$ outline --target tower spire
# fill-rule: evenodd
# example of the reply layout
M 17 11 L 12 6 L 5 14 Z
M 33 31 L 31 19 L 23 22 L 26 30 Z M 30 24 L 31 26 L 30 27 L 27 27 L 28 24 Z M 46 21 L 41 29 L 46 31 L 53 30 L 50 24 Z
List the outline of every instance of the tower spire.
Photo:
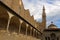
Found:
M 43 6 L 43 10 L 45 10 L 44 4 Z
M 45 12 L 45 8 L 43 4 L 43 11 L 42 15 L 46 16 Z
M 43 28 L 46 28 L 46 17 L 45 8 L 43 4 L 43 9 L 42 16 L 42 20 Z
M 53 24 L 53 22 L 50 23 Z

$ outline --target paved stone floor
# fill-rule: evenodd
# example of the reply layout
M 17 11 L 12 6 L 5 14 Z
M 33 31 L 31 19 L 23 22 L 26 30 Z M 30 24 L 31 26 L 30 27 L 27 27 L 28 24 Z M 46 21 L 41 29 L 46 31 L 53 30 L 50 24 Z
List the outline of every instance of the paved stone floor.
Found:
M 18 34 L 14 33 L 11 34 L 3 30 L 0 30 L 0 40 L 39 40 L 41 39 L 34 38 L 34 37 L 21 34 L 17 35 Z

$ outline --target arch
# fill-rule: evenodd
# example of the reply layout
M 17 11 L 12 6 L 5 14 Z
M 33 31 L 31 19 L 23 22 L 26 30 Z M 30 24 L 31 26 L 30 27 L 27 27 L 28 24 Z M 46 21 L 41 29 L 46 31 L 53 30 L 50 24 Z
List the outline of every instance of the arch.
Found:
M 30 34 L 31 27 L 29 25 L 27 28 L 27 35 L 31 35 Z
M 18 17 L 14 16 L 13 16 L 10 21 L 9 28 L 8 28 L 10 33 L 13 32 L 14 32 L 18 33 L 19 31 L 20 22 Z
M 55 33 L 51 33 L 51 40 L 56 40 L 55 37 L 56 39 L 56 34 Z
M 2 6 L 0 4 L 0 30 L 6 30 L 7 28 L 7 27 L 9 16 L 6 9 Z
M 32 27 L 31 32 L 32 30 L 31 35 L 33 36 L 34 29 Z
M 56 37 L 55 33 L 52 33 L 51 35 L 51 39 L 52 38 Z
M 34 32 L 34 37 L 36 37 L 36 29 Z
M 21 31 L 19 31 L 23 34 L 26 34 L 26 22 L 23 22 L 21 25 Z
M 38 35 L 37 33 L 39 40 L 41 37 L 39 36 L 41 36 L 39 32 L 38 31 Z M 48 39 L 49 39 L 49 38 L 48 37 Z
M 57 40 L 59 40 L 59 37 L 57 37 Z
M 39 35 L 37 31 L 36 36 L 37 34 L 36 38 L 38 38 Z

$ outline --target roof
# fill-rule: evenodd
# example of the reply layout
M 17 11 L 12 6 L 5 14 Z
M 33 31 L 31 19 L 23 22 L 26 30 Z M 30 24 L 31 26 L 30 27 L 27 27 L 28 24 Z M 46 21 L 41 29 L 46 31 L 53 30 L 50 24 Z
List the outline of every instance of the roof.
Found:
M 51 22 L 51 24 L 47 27 L 50 28 L 54 28 L 52 29 L 57 28 L 57 26 L 53 24 L 53 22 Z
M 60 32 L 60 28 L 55 29 L 55 28 L 51 29 L 44 29 L 44 31 L 49 31 L 47 32 L 52 31 L 58 32 L 59 30 Z

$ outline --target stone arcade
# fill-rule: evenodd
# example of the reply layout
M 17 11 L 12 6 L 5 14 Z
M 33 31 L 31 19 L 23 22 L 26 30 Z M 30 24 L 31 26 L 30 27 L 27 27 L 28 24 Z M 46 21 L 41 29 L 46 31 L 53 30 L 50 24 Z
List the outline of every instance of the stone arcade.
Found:
M 2 0 L 0 1 L 0 40 L 41 40 L 42 39 L 42 33 L 41 33 L 45 28 L 46 27 L 46 14 L 45 14 L 45 9 L 43 5 L 43 12 L 42 12 L 42 22 L 40 23 L 39 22 L 36 22 L 36 20 L 35 21 L 33 16 L 30 16 L 30 13 L 28 9 L 27 10 L 24 9 L 24 6 L 22 0 Z M 10 9 L 17 14 L 15 15 L 14 14 L 10 12 L 9 8 Z M 2 6 L 1 1 L 5 6 Z M 19 15 L 19 17 L 17 16 L 16 15 Z M 7 6 L 8 8 L 5 8 Z M 19 18 L 21 16 L 21 18 Z M 8 10 L 7 10 L 8 9 Z M 21 19 L 22 18 L 22 19 Z

